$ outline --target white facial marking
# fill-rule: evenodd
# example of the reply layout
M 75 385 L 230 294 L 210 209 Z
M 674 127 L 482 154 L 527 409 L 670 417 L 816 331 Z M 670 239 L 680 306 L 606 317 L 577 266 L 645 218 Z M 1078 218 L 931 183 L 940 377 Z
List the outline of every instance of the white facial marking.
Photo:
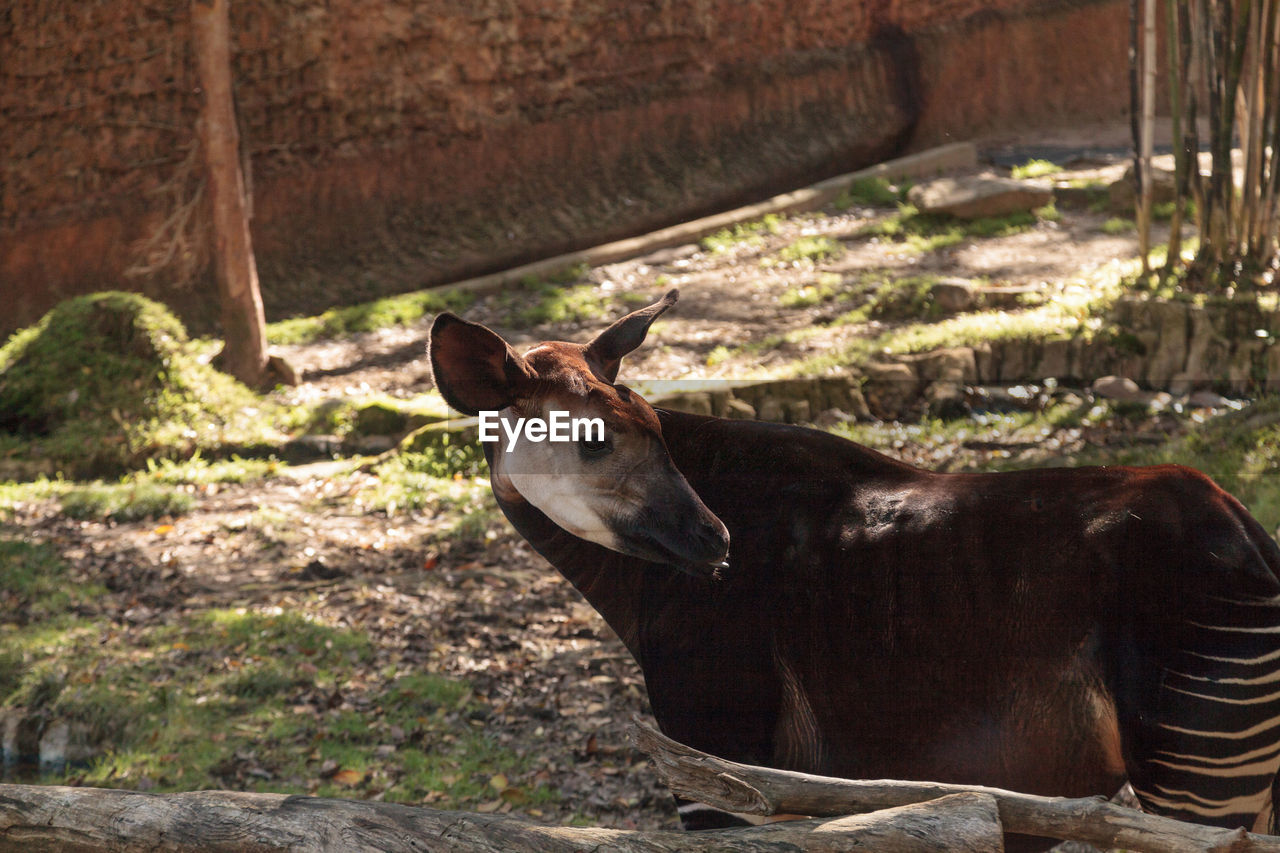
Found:
M 619 551 L 618 539 L 608 526 L 606 518 L 617 514 L 624 502 L 618 490 L 619 482 L 598 465 L 592 467 L 584 460 L 573 442 L 530 441 L 524 439 L 521 418 L 510 407 L 500 413 L 502 428 L 509 440 L 504 444 L 495 444 L 493 479 L 509 486 L 561 527 L 579 537 Z M 540 417 L 547 418 L 545 409 Z

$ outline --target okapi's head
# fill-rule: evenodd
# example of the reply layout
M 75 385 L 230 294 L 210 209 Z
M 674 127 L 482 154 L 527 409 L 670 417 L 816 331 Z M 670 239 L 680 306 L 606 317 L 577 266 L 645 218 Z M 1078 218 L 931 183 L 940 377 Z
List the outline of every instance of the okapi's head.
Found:
M 500 501 L 527 501 L 568 532 L 618 552 L 673 566 L 700 577 L 717 575 L 728 553 L 729 535 L 723 523 L 705 506 L 669 457 L 656 412 L 637 394 L 615 382 L 622 358 L 642 344 L 653 321 L 676 302 L 678 292 L 672 289 L 660 302 L 622 317 L 586 345 L 546 341 L 519 355 L 495 332 L 446 312 L 437 317 L 431 330 L 430 357 L 437 387 L 453 409 L 472 415 L 497 412 L 490 422 L 498 438 L 489 446 L 492 486 Z M 518 426 L 535 420 L 554 426 L 559 421 L 568 440 L 538 440 Z M 580 428 L 576 436 L 567 424 L 575 420 Z M 603 434 L 589 427 L 603 425 Z

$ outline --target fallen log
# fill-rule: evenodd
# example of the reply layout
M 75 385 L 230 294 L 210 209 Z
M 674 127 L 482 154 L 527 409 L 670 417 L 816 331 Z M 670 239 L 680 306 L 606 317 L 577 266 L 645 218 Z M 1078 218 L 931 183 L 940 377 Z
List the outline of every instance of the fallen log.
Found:
M 1280 853 L 1280 837 L 1204 826 L 1153 815 L 1115 804 L 1101 797 L 1074 799 L 1029 795 L 993 788 L 924 782 L 846 780 L 741 764 L 705 754 L 668 738 L 637 718 L 628 733 L 636 747 L 650 756 L 667 786 L 677 795 L 731 812 L 757 815 L 794 814 L 816 816 L 860 814 L 967 792 L 991 796 L 999 808 L 1000 820 L 1007 832 L 1088 843 L 1104 849 L 1123 848 L 1134 853 Z
M 209 791 L 175 794 L 156 794 L 104 789 L 0 784 L 0 853 L 9 851 L 70 853 L 156 851 L 175 853 L 267 853 L 273 851 L 409 852 L 448 851 L 463 853 L 563 853 L 599 848 L 624 853 L 731 850 L 777 853 L 784 850 L 820 853 L 871 849 L 888 853 L 992 852 L 1002 850 L 1003 838 L 993 799 L 986 795 L 968 793 L 863 815 L 779 823 L 747 828 L 696 833 L 673 831 L 644 832 L 539 825 L 519 817 L 434 810 L 398 804 L 282 795 Z

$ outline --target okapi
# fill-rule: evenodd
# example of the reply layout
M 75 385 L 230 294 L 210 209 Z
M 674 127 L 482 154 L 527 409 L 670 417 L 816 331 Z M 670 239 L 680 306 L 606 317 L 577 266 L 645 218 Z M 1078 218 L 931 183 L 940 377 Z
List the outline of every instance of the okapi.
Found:
M 1280 759 L 1280 548 L 1241 504 L 1200 472 L 1174 465 L 945 474 L 921 470 L 831 434 L 795 426 L 708 417 L 656 409 L 616 380 L 621 359 L 642 344 L 653 321 L 677 301 L 674 289 L 656 304 L 623 317 L 586 345 L 544 341 L 521 356 L 492 330 L 445 312 L 433 324 L 429 357 L 445 401 L 464 414 L 499 409 L 503 418 L 546 417 L 552 409 L 604 420 L 607 435 L 575 442 L 485 442 L 493 492 L 513 527 L 581 592 L 624 642 L 642 669 L 654 715 L 664 734 L 704 751 L 737 761 L 849 778 L 889 778 L 978 784 L 1056 796 L 1114 795 L 1128 780 L 1148 811 L 1205 824 L 1250 828 L 1270 814 L 1271 788 Z M 687 828 L 701 827 L 696 809 L 681 809 Z

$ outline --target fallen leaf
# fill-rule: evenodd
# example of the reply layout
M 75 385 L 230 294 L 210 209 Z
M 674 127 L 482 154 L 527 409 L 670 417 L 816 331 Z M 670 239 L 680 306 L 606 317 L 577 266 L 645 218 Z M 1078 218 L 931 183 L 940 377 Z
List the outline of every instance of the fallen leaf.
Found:
M 530 796 L 528 792 L 521 788 L 515 787 L 508 787 L 501 791 L 500 796 L 508 803 L 514 805 L 522 805 L 526 803 L 530 800 Z
M 488 784 L 494 789 L 499 792 L 506 790 L 509 786 L 509 781 L 504 774 L 499 773 L 491 777 Z
M 153 534 L 160 536 L 166 535 L 174 531 L 175 527 L 171 524 L 162 524 L 153 529 Z
M 364 776 L 362 772 L 352 769 L 342 769 L 334 773 L 332 779 L 337 783 L 348 787 L 356 785 L 363 780 Z
M 479 804 L 475 807 L 478 812 L 487 814 L 495 812 L 504 805 L 508 805 L 503 799 L 499 798 L 494 800 Z

